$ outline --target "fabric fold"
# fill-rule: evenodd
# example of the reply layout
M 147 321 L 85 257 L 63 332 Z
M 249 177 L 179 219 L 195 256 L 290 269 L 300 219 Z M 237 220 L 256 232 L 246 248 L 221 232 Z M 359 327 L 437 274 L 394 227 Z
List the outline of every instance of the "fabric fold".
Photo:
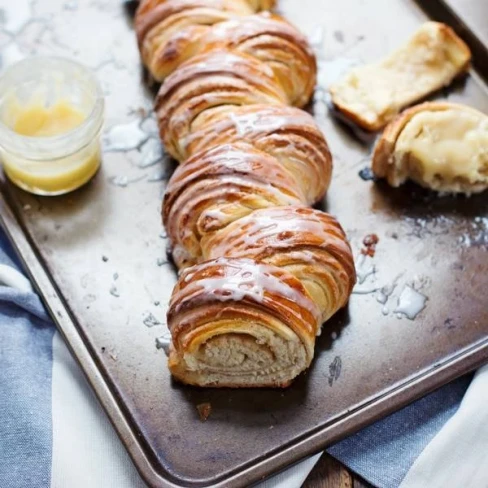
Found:
M 488 364 L 477 372 L 463 399 L 457 412 L 452 416 L 419 456 L 403 481 L 399 488 L 416 488 L 420 487 L 439 488 L 453 487 L 474 488 L 488 486 Z
M 378 422 L 371 425 L 328 449 L 328 453 L 340 461 L 373 485 L 383 488 L 397 488 L 417 458 L 435 435 L 456 411 L 471 380 L 472 375 L 467 375 L 439 389 Z

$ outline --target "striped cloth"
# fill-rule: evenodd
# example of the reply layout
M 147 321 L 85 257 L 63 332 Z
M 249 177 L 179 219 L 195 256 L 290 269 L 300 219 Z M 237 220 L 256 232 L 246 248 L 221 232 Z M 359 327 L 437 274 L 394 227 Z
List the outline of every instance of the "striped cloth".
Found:
M 139 477 L 128 456 L 86 382 L 27 279 L 19 271 L 20 265 L 0 228 L 0 488 L 142 488 L 146 486 Z M 471 376 L 460 379 L 395 414 L 330 448 L 329 452 L 374 485 L 387 488 L 414 488 L 427 486 L 431 488 L 488 487 L 488 367 L 479 371 L 470 386 Z M 259 488 L 299 488 L 320 456 L 319 454 L 262 483 Z

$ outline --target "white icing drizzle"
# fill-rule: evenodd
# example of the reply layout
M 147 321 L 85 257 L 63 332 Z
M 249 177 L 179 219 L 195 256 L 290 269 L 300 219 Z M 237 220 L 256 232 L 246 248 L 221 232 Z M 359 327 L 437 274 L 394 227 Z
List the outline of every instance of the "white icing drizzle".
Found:
M 230 112 L 228 116 L 232 121 L 234 125 L 238 135 L 242 137 L 246 136 L 247 134 L 256 130 L 256 122 L 259 121 L 259 112 L 255 114 L 248 114 L 245 116 L 238 116 L 234 113 Z
M 239 198 L 233 204 L 238 204 L 250 195 L 257 199 L 260 198 L 269 201 L 269 204 L 284 205 L 296 204 L 300 202 L 297 196 L 286 192 L 286 185 L 284 189 L 275 187 L 270 184 L 236 177 L 226 176 L 213 181 L 211 180 L 202 182 L 198 185 L 193 186 L 184 194 L 179 199 L 172 209 L 168 220 L 173 225 L 177 223 L 179 219 L 189 215 L 197 217 L 195 211 L 200 205 L 201 201 L 216 202 L 210 209 L 201 211 L 200 215 L 204 218 L 209 211 L 211 216 L 226 220 L 229 217 L 219 210 L 216 204 L 220 203 L 223 206 L 227 206 L 227 198 L 231 195 L 239 195 Z M 188 225 L 177 225 L 180 229 L 178 234 L 184 238 L 189 238 L 193 235 L 194 229 Z
M 309 116 L 305 112 L 299 113 L 295 112 L 291 114 L 267 113 L 260 110 L 253 112 L 245 113 L 231 112 L 227 115 L 227 119 L 223 119 L 215 123 L 215 127 L 214 131 L 218 132 L 229 128 L 229 118 L 232 122 L 238 135 L 242 137 L 250 135 L 255 136 L 262 133 L 274 133 L 281 129 L 295 127 L 299 128 L 305 126 L 311 126 L 315 129 L 315 124 L 310 120 Z
M 202 214 L 202 216 L 204 216 L 213 220 L 219 221 L 223 221 L 228 218 L 228 215 L 224 212 L 223 212 L 221 208 L 217 207 L 213 207 L 206 209 Z
M 311 251 L 304 249 L 305 250 L 295 251 L 289 252 L 288 255 L 290 259 L 295 260 L 302 263 L 313 264 L 317 263 L 317 259 L 314 253 Z
M 169 91 L 182 80 L 193 80 L 193 74 L 198 74 L 199 77 L 205 77 L 206 74 L 219 73 L 215 79 L 219 77 L 224 77 L 237 83 L 246 80 L 256 87 L 262 88 L 266 92 L 274 95 L 278 95 L 281 100 L 286 100 L 285 96 L 280 86 L 276 84 L 274 72 L 267 64 L 260 62 L 249 56 L 241 56 L 235 53 L 228 51 L 214 51 L 200 56 L 178 70 L 168 77 L 162 89 Z M 207 98 L 215 95 L 210 92 L 203 95 Z M 221 101 L 221 96 L 217 98 Z M 162 96 L 166 93 L 163 91 Z
M 203 148 L 211 146 L 216 134 L 226 134 L 227 138 L 232 138 L 233 133 L 240 138 L 245 137 L 247 141 L 252 142 L 268 135 L 279 132 L 295 132 L 302 130 L 315 131 L 320 134 L 319 130 L 310 116 L 306 113 L 291 107 L 265 106 L 258 104 L 250 106 L 238 107 L 230 112 L 222 114 L 220 119 L 210 121 L 201 128 L 199 127 L 192 132 L 181 137 L 180 142 L 181 147 L 186 150 L 191 143 L 197 142 L 197 148 Z
M 315 215 L 315 211 L 307 209 L 307 213 L 298 213 L 299 208 L 273 209 L 258 210 L 234 223 L 231 229 L 229 225 L 227 237 L 213 246 L 211 253 L 212 257 L 222 256 L 231 245 L 236 251 L 238 256 L 239 251 L 258 246 L 258 242 L 263 242 L 280 234 L 278 239 L 272 239 L 272 245 L 277 248 L 289 246 L 293 242 L 297 242 L 297 234 L 308 233 L 323 240 L 322 245 L 332 244 L 340 248 L 342 252 L 350 253 L 349 249 L 343 238 L 337 236 L 339 232 L 337 227 L 331 222 L 324 221 Z M 323 218 L 325 214 L 320 214 Z
M 226 258 L 220 258 L 215 260 L 206 262 L 191 268 L 184 276 L 183 281 L 187 284 L 184 290 L 185 296 L 184 301 L 187 302 L 192 300 L 203 292 L 212 295 L 213 299 L 223 302 L 231 301 L 239 302 L 246 298 L 259 303 L 266 303 L 269 299 L 266 294 L 283 297 L 293 303 L 298 304 L 301 308 L 309 311 L 313 316 L 317 327 L 320 322 L 320 312 L 315 304 L 303 290 L 296 289 L 286 283 L 281 277 L 287 275 L 280 268 L 246 259 L 230 260 Z M 202 279 L 195 279 L 195 274 L 205 269 L 221 266 L 226 270 L 222 276 L 214 276 Z M 300 314 L 284 303 L 283 306 L 291 313 L 302 320 Z M 226 271 L 232 269 L 232 273 Z

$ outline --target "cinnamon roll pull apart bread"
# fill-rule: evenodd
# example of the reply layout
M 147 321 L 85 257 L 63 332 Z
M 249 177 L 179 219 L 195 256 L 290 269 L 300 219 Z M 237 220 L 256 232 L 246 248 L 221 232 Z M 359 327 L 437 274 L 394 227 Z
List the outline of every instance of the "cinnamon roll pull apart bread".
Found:
M 164 80 L 155 102 L 160 135 L 168 152 L 181 163 L 167 185 L 163 206 L 163 220 L 173 247 L 173 257 L 181 273 L 170 302 L 168 322 L 172 338 L 169 361 L 170 371 L 178 380 L 193 385 L 227 387 L 286 386 L 311 364 L 316 337 L 323 322 L 347 303 L 356 277 L 351 250 L 341 226 L 331 215 L 305 207 L 319 201 L 325 195 L 331 180 L 332 158 L 324 137 L 311 117 L 297 108 L 308 102 L 316 80 L 316 60 L 305 38 L 283 18 L 267 13 L 255 13 L 273 5 L 272 0 L 143 0 L 135 20 L 142 60 L 157 80 Z

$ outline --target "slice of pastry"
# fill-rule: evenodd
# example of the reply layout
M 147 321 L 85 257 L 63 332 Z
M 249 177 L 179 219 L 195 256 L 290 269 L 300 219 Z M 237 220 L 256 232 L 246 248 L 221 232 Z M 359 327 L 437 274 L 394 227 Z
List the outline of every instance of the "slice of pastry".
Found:
M 469 48 L 447 25 L 435 22 L 426 22 L 418 29 L 408 42 L 380 62 L 355 68 L 342 79 L 330 87 L 333 102 L 338 109 L 360 126 L 368 130 L 378 130 L 385 126 L 403 108 L 423 98 L 429 94 L 451 83 L 454 78 L 469 67 L 471 56 Z
M 480 192 L 488 188 L 488 116 L 468 106 L 444 102 L 427 102 L 406 110 L 387 126 L 376 146 L 373 157 L 372 168 L 376 176 L 387 179 L 389 184 L 396 187 L 410 179 L 423 186 L 442 192 L 457 192 L 469 194 Z

